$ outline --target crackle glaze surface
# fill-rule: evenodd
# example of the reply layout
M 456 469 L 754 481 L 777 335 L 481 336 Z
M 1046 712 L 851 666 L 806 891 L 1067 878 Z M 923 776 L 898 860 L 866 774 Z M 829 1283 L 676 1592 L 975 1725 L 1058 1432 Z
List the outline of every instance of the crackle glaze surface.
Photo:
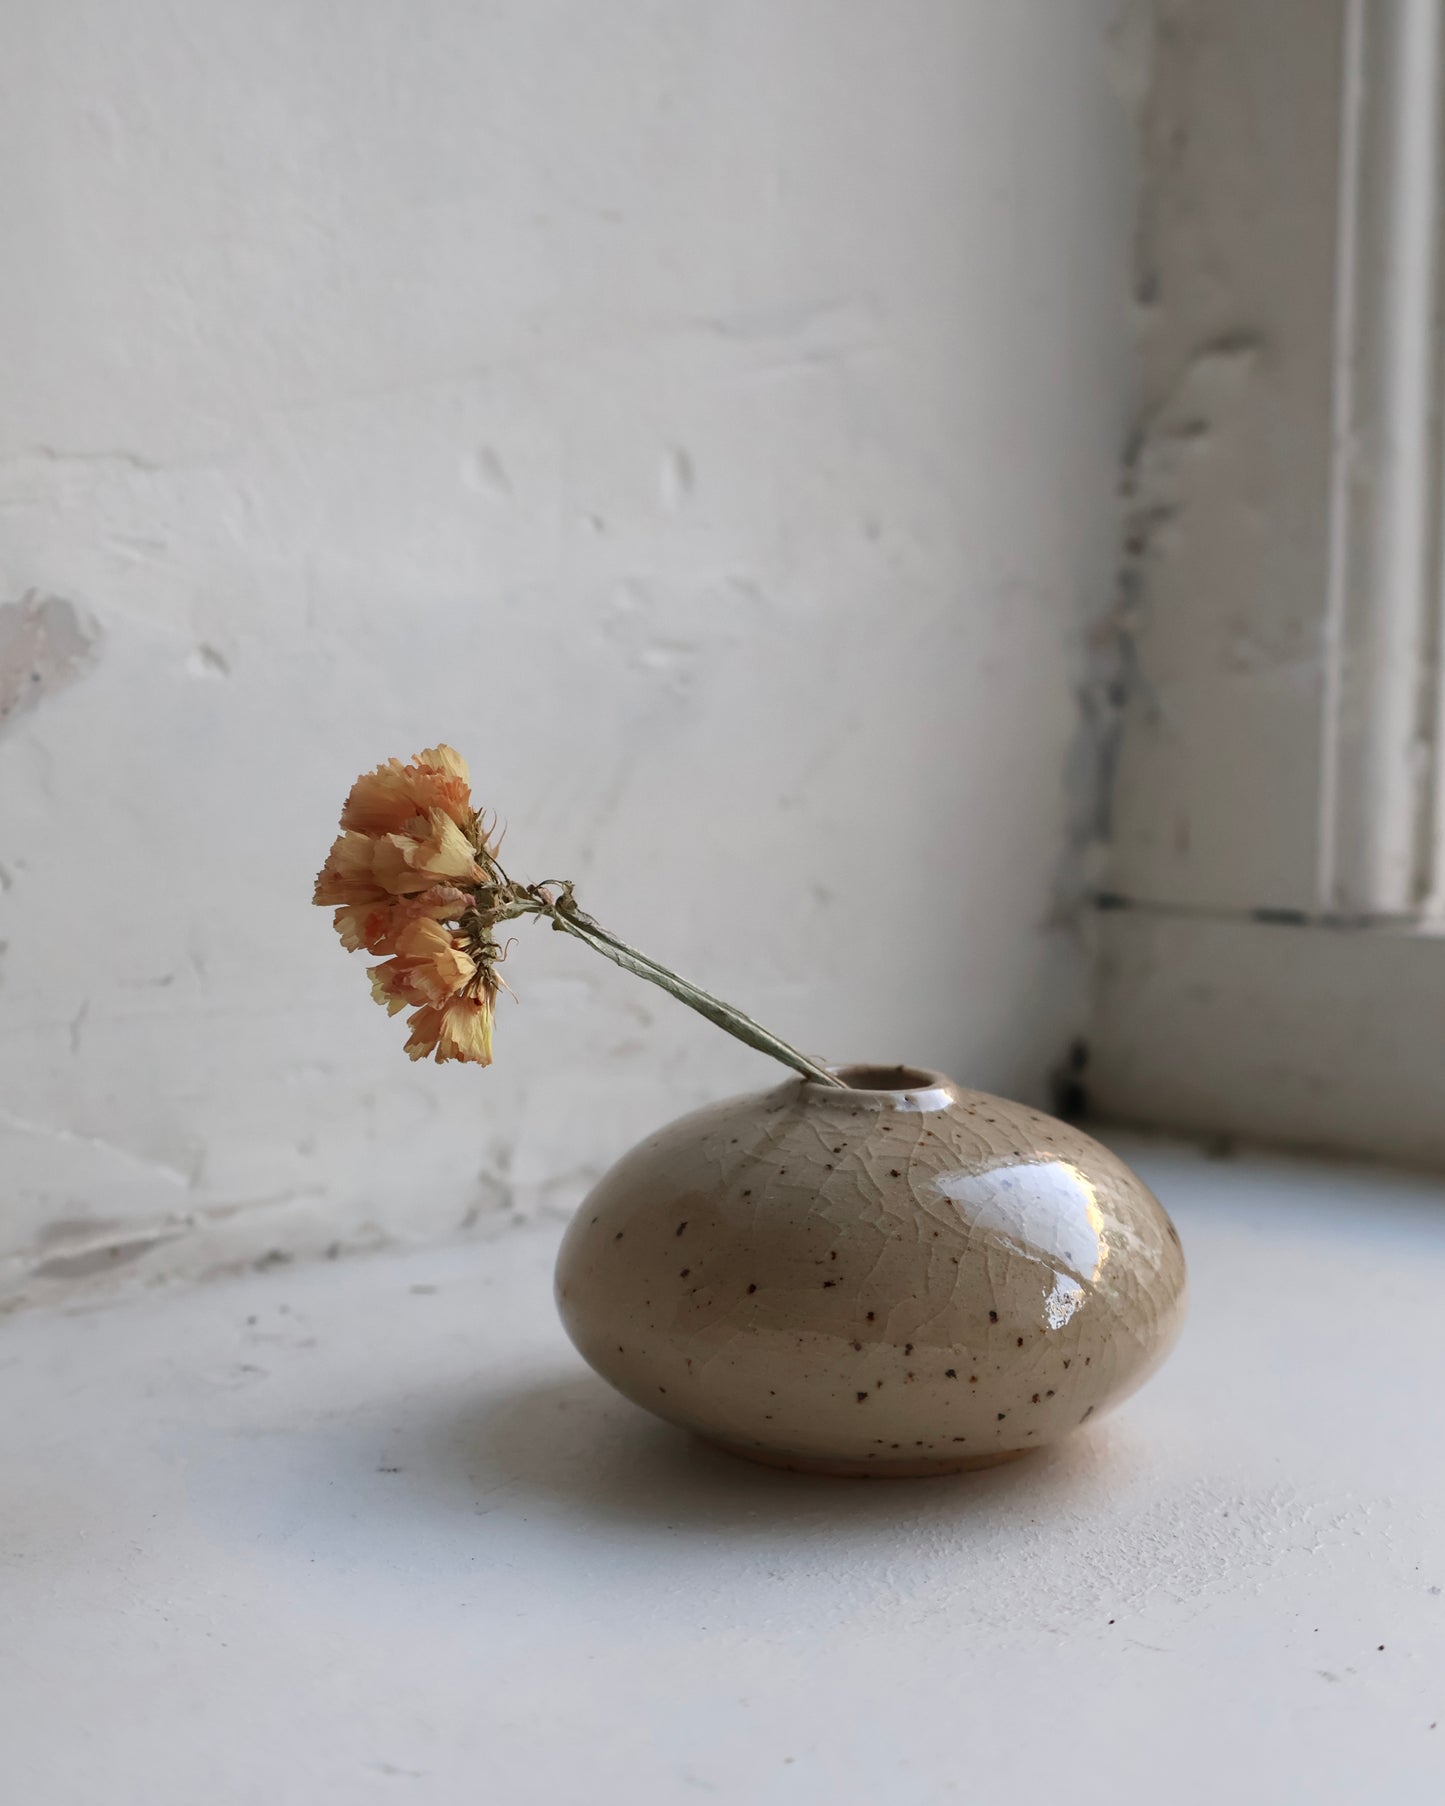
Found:
M 1079 1130 L 1046 1115 L 915 1069 L 847 1068 L 848 1090 L 801 1081 L 710 1106 L 676 1121 L 625 1155 L 595 1187 L 566 1233 L 557 1264 L 557 1308 L 578 1351 L 616 1389 L 654 1413 L 758 1460 L 840 1474 L 923 1474 L 991 1464 L 1054 1442 L 1132 1392 L 1167 1354 L 1183 1321 L 1186 1272 L 1177 1234 L 1157 1200 L 1121 1161 Z

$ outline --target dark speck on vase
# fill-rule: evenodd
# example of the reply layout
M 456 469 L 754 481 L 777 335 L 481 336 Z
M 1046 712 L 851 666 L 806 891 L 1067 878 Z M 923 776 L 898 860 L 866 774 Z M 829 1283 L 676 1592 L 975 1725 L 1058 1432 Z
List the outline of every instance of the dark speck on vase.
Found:
M 758 1290 L 756 1283 L 750 1283 L 746 1289 L 749 1295 L 753 1294 Z
M 1001 1412 L 997 1414 L 997 1421 L 1004 1421 L 1006 1417 L 1007 1413 Z
M 617 1232 L 614 1238 L 615 1241 L 620 1241 L 623 1237 L 624 1232 Z
M 856 1402 L 862 1403 L 867 1401 L 869 1394 L 865 1391 L 860 1391 L 856 1393 Z
M 901 1175 L 900 1169 L 890 1169 L 890 1176 L 895 1177 L 900 1177 Z
M 682 1220 L 678 1225 L 675 1231 L 675 1235 L 680 1237 L 684 1232 L 687 1226 L 687 1220 Z
M 913 1352 L 914 1344 L 910 1342 L 905 1344 L 904 1351 L 905 1355 L 909 1355 Z
M 998 1323 L 998 1312 L 995 1310 L 989 1310 L 989 1319 L 990 1323 Z
M 873 1310 L 866 1313 L 866 1320 L 872 1323 L 875 1319 L 876 1314 Z
M 822 1282 L 823 1289 L 831 1289 L 835 1287 L 837 1282 L 833 1280 Z
M 945 1377 L 956 1380 L 957 1376 L 956 1370 L 952 1368 L 945 1370 Z
M 690 1275 L 690 1268 L 685 1268 L 679 1271 L 681 1272 L 679 1276 L 684 1278 Z
M 1019 1348 L 1024 1346 L 1024 1337 L 1017 1337 L 1016 1344 Z

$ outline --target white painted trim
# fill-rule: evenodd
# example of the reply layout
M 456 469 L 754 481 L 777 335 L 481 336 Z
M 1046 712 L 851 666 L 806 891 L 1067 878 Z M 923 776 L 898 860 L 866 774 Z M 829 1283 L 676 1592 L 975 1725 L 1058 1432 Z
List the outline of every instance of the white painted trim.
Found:
M 1340 283 L 1340 170 L 1356 171 L 1340 100 L 1361 60 L 1350 51 L 1351 0 L 1159 0 L 1162 19 L 1142 126 L 1144 171 L 1137 277 L 1141 360 L 1137 430 L 1124 473 L 1129 516 L 1118 614 L 1127 684 L 1113 811 L 1111 888 L 1137 901 L 1185 908 L 1320 910 L 1325 617 L 1331 585 L 1331 492 L 1340 363 L 1337 293 L 1353 303 L 1354 285 Z
M 1317 845 L 1316 910 L 1323 910 L 1334 892 L 1338 859 L 1338 796 L 1341 780 L 1340 729 L 1341 719 L 1342 657 L 1350 559 L 1351 504 L 1355 413 L 1354 382 L 1355 370 L 1360 178 L 1363 96 L 1364 0 L 1346 0 L 1340 94 L 1340 139 L 1335 287 L 1334 358 L 1331 427 L 1328 578 L 1322 639 L 1324 656 L 1321 763 L 1320 836 Z
M 1112 890 L 1124 907 L 1104 915 L 1089 1101 L 1093 1109 L 1132 1120 L 1445 1165 L 1445 358 L 1445 0 L 1166 0 L 1145 124 L 1140 451 L 1128 467 L 1132 529 L 1123 614 L 1133 669 L 1115 785 Z M 1223 363 L 1221 344 L 1247 352 Z
M 1318 909 L 1331 914 L 1406 914 L 1423 906 L 1433 878 L 1436 774 L 1436 573 L 1440 502 L 1437 377 L 1441 50 L 1441 0 L 1349 0 L 1346 19 L 1341 117 L 1329 583 L 1323 633 L 1322 783 Z

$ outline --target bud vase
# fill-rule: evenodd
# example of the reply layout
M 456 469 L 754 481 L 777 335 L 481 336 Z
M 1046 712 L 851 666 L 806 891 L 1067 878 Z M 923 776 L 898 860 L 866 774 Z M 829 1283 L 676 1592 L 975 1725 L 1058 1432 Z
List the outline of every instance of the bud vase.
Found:
M 566 1232 L 557 1263 L 556 1296 L 563 1323 L 580 1353 L 601 1376 L 638 1405 L 743 1457 L 786 1468 L 849 1476 L 921 1476 L 995 1465 L 1057 1442 L 1129 1395 L 1164 1358 L 1179 1332 L 1185 1307 L 1185 1266 L 1177 1232 L 1154 1196 L 1118 1158 L 1072 1125 L 918 1068 L 839 1067 L 844 1089 L 802 1078 L 683 1116 L 630 1151 L 596 1185 Z

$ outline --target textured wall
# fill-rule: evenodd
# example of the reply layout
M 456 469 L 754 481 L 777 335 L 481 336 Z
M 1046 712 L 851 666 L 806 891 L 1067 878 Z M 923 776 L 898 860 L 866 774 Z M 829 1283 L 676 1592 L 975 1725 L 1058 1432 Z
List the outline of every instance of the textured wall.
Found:
M 354 771 L 444 736 L 465 750 L 524 874 L 573 874 L 596 915 L 824 1055 L 921 1059 L 977 1082 L 1038 1095 L 1078 1020 L 1084 960 L 1066 920 L 1090 778 L 1078 701 L 1088 624 L 1108 603 L 1125 364 L 1130 135 L 1105 1 L 737 0 L 705 9 L 612 0 L 418 0 L 417 5 L 21 0 L 0 75 L 5 275 L 0 307 L 0 1298 L 423 1235 L 572 1203 L 588 1177 L 659 1117 L 774 1070 L 586 951 L 533 931 L 514 952 L 494 1071 L 414 1068 L 306 895 Z

